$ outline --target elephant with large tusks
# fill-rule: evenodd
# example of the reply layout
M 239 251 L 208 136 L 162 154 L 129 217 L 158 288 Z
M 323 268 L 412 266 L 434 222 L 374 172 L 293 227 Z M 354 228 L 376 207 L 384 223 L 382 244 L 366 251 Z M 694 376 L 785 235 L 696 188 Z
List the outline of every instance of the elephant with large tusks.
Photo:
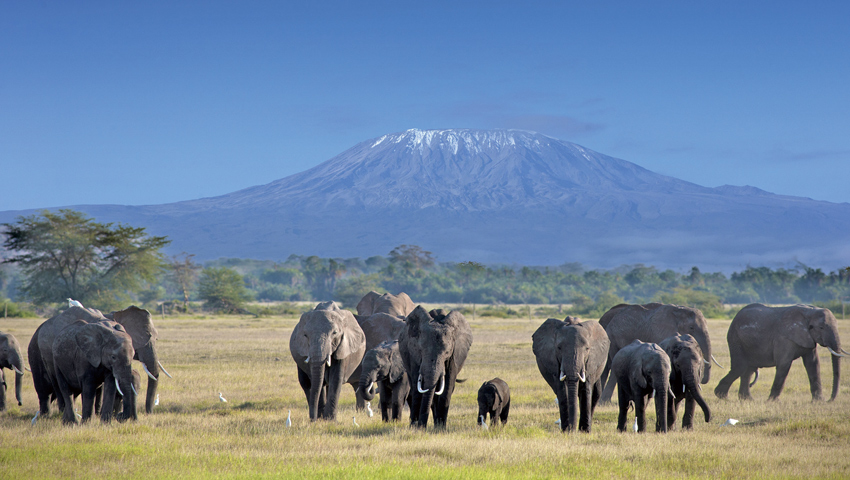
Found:
M 692 429 L 693 421 L 696 403 L 703 409 L 705 423 L 711 422 L 711 411 L 703 397 L 699 381 L 704 367 L 708 362 L 703 358 L 698 344 L 691 335 L 687 334 L 667 338 L 658 344 L 667 354 L 671 363 L 671 374 L 670 381 L 673 397 L 668 399 L 668 427 L 672 429 L 675 425 L 679 403 L 684 400 L 685 406 L 682 422 L 682 429 Z
M 421 306 L 417 306 L 405 319 L 406 326 L 399 338 L 399 350 L 412 387 L 411 424 L 423 428 L 427 426 L 429 414 L 433 411 L 435 427 L 442 428 L 446 426 L 450 403 L 459 372 L 462 368 L 472 344 L 472 332 L 463 315 L 457 311 L 452 311 L 447 314 L 442 310 L 433 310 L 426 312 Z
M 384 342 L 366 352 L 361 365 L 361 372 L 359 384 L 363 398 L 367 401 L 373 400 L 376 394 L 380 392 L 380 406 L 382 421 L 400 420 L 403 406 L 407 401 L 410 390 L 410 384 L 399 351 L 398 340 Z M 374 388 L 377 382 L 378 388 Z
M 539 371 L 557 396 L 559 408 L 562 431 L 575 431 L 577 424 L 580 431 L 591 432 L 592 416 L 602 390 L 601 376 L 606 364 L 609 347 L 609 339 L 604 329 L 595 321 L 578 322 L 570 316 L 564 322 L 554 318 L 546 320 L 532 335 L 532 348 L 535 355 Z
M 849 355 L 841 347 L 836 320 L 831 310 L 807 305 L 798 305 L 783 307 L 770 307 L 758 303 L 748 305 L 738 312 L 730 325 L 727 336 L 731 360 L 730 372 L 721 380 L 715 389 L 715 394 L 720 398 L 725 398 L 732 383 L 740 377 L 739 399 L 751 399 L 750 390 L 758 378 L 758 368 L 776 367 L 777 369 L 769 399 L 776 399 L 780 394 L 793 361 L 801 356 L 808 376 L 813 400 L 820 400 L 822 392 L 817 345 L 825 346 L 832 356 L 833 386 L 830 400 L 834 400 L 838 394 L 840 375 L 840 358 Z M 754 373 L 756 378 L 750 384 L 750 378 Z
M 64 412 L 64 400 L 59 393 L 55 372 L 52 349 L 54 340 L 61 330 L 78 320 L 88 323 L 97 323 L 111 321 L 121 324 L 133 341 L 135 359 L 140 361 L 146 374 L 149 378 L 146 396 L 145 410 L 149 414 L 153 409 L 160 372 L 170 376 L 159 360 L 156 345 L 158 335 L 149 311 L 133 306 L 123 310 L 104 315 L 99 310 L 74 306 L 43 322 L 36 330 L 28 346 L 28 358 L 33 376 L 33 383 L 39 399 L 39 415 L 48 415 L 50 400 L 56 399 L 58 409 Z
M 365 335 L 351 312 L 341 309 L 333 302 L 324 302 L 318 304 L 314 309 L 303 314 L 290 336 L 290 352 L 297 366 L 299 382 L 307 398 L 310 418 L 312 422 L 320 418 L 334 420 L 336 416 L 340 390 L 343 384 L 348 383 L 357 388 L 359 377 L 354 375 L 360 364 L 366 350 Z
M 103 386 L 103 406 L 101 410 L 101 420 L 106 423 L 110 422 L 113 414 L 116 394 L 123 397 L 123 411 L 117 415 L 118 420 L 136 419 L 136 400 L 137 392 L 133 383 L 134 379 L 131 363 L 134 355 L 132 340 L 121 325 L 115 322 L 105 322 L 89 323 L 79 320 L 64 328 L 56 337 L 52 347 L 54 365 L 59 393 L 64 401 L 63 424 L 77 424 L 77 419 L 73 407 L 73 398 L 78 395 L 82 395 L 82 423 L 87 422 L 92 415 L 97 387 Z
M 671 336 L 689 334 L 696 340 L 705 359 L 710 359 L 720 366 L 712 355 L 711 344 L 706 321 L 701 311 L 695 308 L 666 304 L 650 303 L 645 305 L 622 304 L 613 307 L 600 318 L 599 322 L 606 331 L 610 340 L 610 349 L 607 364 L 602 376 L 604 388 L 600 401 L 605 403 L 611 400 L 616 383 L 615 379 L 609 376 L 612 361 L 617 352 L 635 340 L 640 340 L 644 342 L 657 343 Z M 707 364 L 704 369 L 700 383 L 705 384 L 710 380 L 711 365 Z
M 6 395 L 7 385 L 3 371 L 3 369 L 8 369 L 15 372 L 15 397 L 19 406 L 22 405 L 21 396 L 22 378 L 24 374 L 24 369 L 20 346 L 17 340 L 13 335 L 0 332 L 0 411 L 6 411 Z
M 636 340 L 618 351 L 612 362 L 611 371 L 618 384 L 618 401 L 619 412 L 617 429 L 621 432 L 626 431 L 626 421 L 630 403 L 633 403 L 639 432 L 645 432 L 645 411 L 649 398 L 654 395 L 656 415 L 656 432 L 668 432 L 667 404 L 669 396 L 673 396 L 670 386 L 671 365 L 669 357 L 659 345 Z

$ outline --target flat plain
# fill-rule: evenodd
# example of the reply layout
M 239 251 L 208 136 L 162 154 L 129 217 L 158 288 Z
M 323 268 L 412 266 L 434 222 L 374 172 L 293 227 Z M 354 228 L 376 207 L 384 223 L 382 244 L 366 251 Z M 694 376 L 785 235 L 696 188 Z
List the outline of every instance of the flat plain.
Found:
M 762 369 L 750 402 L 738 401 L 736 381 L 727 400 L 717 400 L 712 391 L 726 371 L 714 366 L 710 382 L 703 388 L 714 418 L 705 424 L 698 409 L 693 431 L 672 430 L 669 434 L 616 432 L 616 403 L 597 407 L 590 434 L 561 434 L 554 394 L 537 371 L 530 336 L 546 318 L 508 319 L 485 317 L 471 321 L 475 341 L 460 376 L 468 380 L 456 387 L 446 431 L 410 429 L 407 420 L 389 424 L 355 411 L 353 388 L 344 388 L 337 420 L 311 423 L 287 342 L 298 317 L 156 317 L 159 357 L 174 378 L 160 379 L 160 403 L 149 416 L 140 409 L 138 422 L 102 424 L 98 421 L 75 427 L 62 426 L 58 411 L 31 424 L 38 403 L 29 372 L 25 377 L 23 406 L 17 406 L 8 391 L 9 410 L 0 414 L 0 478 L 566 478 L 850 478 L 850 384 L 845 373 L 836 402 L 812 402 L 807 378 L 800 360 L 795 361 L 779 401 L 766 401 L 775 369 Z M 476 426 L 477 391 L 482 382 L 499 376 L 511 387 L 512 403 L 508 425 L 483 431 Z M 709 326 L 715 357 L 728 369 L 729 357 L 725 338 L 730 319 L 710 319 Z M 14 334 L 24 348 L 42 319 L 0 319 L 0 330 Z M 819 348 L 824 395 L 831 391 L 831 361 L 825 348 Z M 850 340 L 850 320 L 838 320 L 841 337 Z M 655 425 L 652 405 L 647 409 L 648 425 Z M 730 417 L 740 421 L 736 426 L 722 426 Z M 289 410 L 293 427 L 284 427 Z M 220 403 L 219 392 L 229 401 Z

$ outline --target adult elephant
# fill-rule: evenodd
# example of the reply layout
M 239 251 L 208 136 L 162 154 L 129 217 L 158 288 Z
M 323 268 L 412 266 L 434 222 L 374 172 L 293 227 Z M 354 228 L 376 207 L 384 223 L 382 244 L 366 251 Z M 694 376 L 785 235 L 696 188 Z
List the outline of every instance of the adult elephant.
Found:
M 375 291 L 370 291 L 361 299 L 356 308 L 358 315 L 366 317 L 376 313 L 384 313 L 398 317 L 406 317 L 415 307 L 411 299 L 406 293 L 402 292 L 396 295 L 388 293 L 380 294 Z
M 92 323 L 77 321 L 63 329 L 56 337 L 52 347 L 54 364 L 59 394 L 64 400 L 63 424 L 76 424 L 77 420 L 72 406 L 74 396 L 82 395 L 82 423 L 87 422 L 92 415 L 97 387 L 103 386 L 103 406 L 101 410 L 101 420 L 106 423 L 111 421 L 116 394 L 123 396 L 123 411 L 116 416 L 118 420 L 136 419 L 136 397 L 137 393 L 133 384 L 132 362 L 134 354 L 131 338 L 120 324 L 111 321 Z
M 758 303 L 748 305 L 736 314 L 727 333 L 731 361 L 730 372 L 719 382 L 714 393 L 720 398 L 725 398 L 732 383 L 740 377 L 739 399 L 751 399 L 750 388 L 758 380 L 758 368 L 776 367 L 777 369 L 769 399 L 776 399 L 780 395 L 792 363 L 796 359 L 802 357 L 808 376 L 813 400 L 820 400 L 822 392 L 817 345 L 825 346 L 832 355 L 833 386 L 830 400 L 834 400 L 838 394 L 840 375 L 840 358 L 848 353 L 841 348 L 836 319 L 830 310 L 807 305 L 798 305 L 783 307 L 770 307 Z M 756 377 L 751 384 L 750 379 L 754 373 Z
M 685 408 L 682 421 L 682 429 L 692 429 L 695 410 L 695 404 L 699 404 L 704 414 L 705 423 L 711 422 L 711 412 L 702 395 L 701 388 L 699 383 L 704 367 L 707 363 L 702 356 L 699 346 L 691 335 L 686 334 L 667 338 L 658 344 L 667 353 L 671 364 L 671 372 L 670 381 L 673 397 L 668 399 L 668 427 L 672 429 L 675 425 L 679 403 L 685 400 Z
M 604 403 L 611 401 L 616 381 L 613 377 L 609 378 L 611 363 L 617 352 L 635 340 L 640 340 L 644 342 L 657 343 L 671 336 L 686 334 L 692 335 L 697 342 L 705 359 L 712 359 L 719 366 L 712 354 L 711 343 L 705 319 L 701 311 L 697 309 L 669 304 L 651 303 L 643 305 L 621 304 L 613 307 L 600 318 L 599 322 L 606 331 L 610 340 L 610 347 L 607 364 L 601 379 L 605 385 L 600 401 Z M 710 378 L 711 365 L 706 365 L 701 380 L 701 384 L 706 384 Z
M 399 350 L 410 382 L 417 386 L 412 389 L 411 424 L 423 428 L 427 426 L 429 412 L 433 411 L 435 426 L 443 429 L 446 425 L 450 403 L 459 372 L 462 368 L 472 344 L 472 331 L 461 313 L 453 310 L 447 314 L 442 310 L 433 310 L 426 312 L 421 306 L 417 306 L 405 319 L 406 325 L 399 338 Z
M 307 398 L 311 422 L 319 418 L 335 420 L 341 385 L 351 383 L 356 387 L 360 379 L 353 374 L 360 364 L 366 350 L 365 335 L 351 312 L 341 309 L 333 302 L 324 302 L 318 304 L 314 309 L 303 314 L 290 336 L 290 352 L 297 366 L 299 382 Z
M 611 364 L 611 371 L 618 384 L 619 413 L 617 429 L 621 432 L 626 430 L 626 420 L 630 403 L 634 403 L 638 432 L 645 432 L 645 410 L 650 396 L 654 395 L 656 414 L 656 432 L 668 432 L 667 413 L 668 396 L 673 394 L 670 388 L 670 380 L 671 366 L 669 357 L 659 345 L 636 340 L 618 351 Z
M 380 395 L 380 408 L 383 421 L 400 420 L 403 406 L 408 398 L 410 390 L 410 383 L 400 356 L 398 340 L 384 342 L 367 351 L 362 362 L 359 384 L 361 388 L 359 390 L 366 401 L 372 401 L 377 393 L 374 386 L 377 382 Z
M 141 362 L 145 371 L 149 378 L 145 406 L 146 413 L 150 413 L 154 405 L 160 371 L 170 376 L 159 361 L 156 346 L 158 334 L 149 311 L 133 306 L 103 316 L 99 310 L 74 306 L 47 320 L 38 327 L 28 346 L 28 358 L 33 375 L 33 382 L 39 401 L 39 411 L 42 416 L 48 414 L 50 401 L 55 397 L 59 411 L 64 411 L 64 399 L 58 394 L 52 349 L 53 342 L 61 330 L 78 320 L 88 323 L 98 323 L 108 321 L 114 321 L 122 325 L 133 341 L 135 358 Z
M 539 371 L 557 396 L 562 431 L 575 431 L 577 423 L 577 411 L 581 411 L 578 427 L 581 431 L 590 432 L 593 412 L 602 390 L 601 376 L 606 364 L 609 348 L 609 340 L 605 331 L 597 321 L 587 321 L 578 323 L 569 316 L 565 322 L 555 318 L 546 320 L 532 335 L 532 348 L 535 355 Z
M 20 346 L 16 338 L 10 334 L 0 332 L 0 411 L 6 411 L 6 395 L 7 385 L 3 369 L 8 369 L 15 372 L 15 397 L 19 406 L 22 405 L 21 398 L 22 378 L 24 374 L 24 369 Z

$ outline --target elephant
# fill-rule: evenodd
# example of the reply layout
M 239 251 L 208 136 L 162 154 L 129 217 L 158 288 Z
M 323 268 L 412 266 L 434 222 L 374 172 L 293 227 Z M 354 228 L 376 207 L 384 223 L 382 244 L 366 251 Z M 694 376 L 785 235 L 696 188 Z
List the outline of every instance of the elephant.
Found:
M 21 354 L 20 346 L 17 340 L 13 335 L 0 332 L 0 411 L 6 411 L 6 394 L 7 386 L 3 370 L 5 368 L 15 372 L 15 397 L 19 406 L 22 406 L 21 397 L 22 380 L 24 373 L 23 358 Z
M 668 395 L 673 396 L 670 386 L 671 363 L 669 357 L 661 347 L 654 343 L 646 343 L 635 339 L 632 343 L 619 350 L 611 363 L 611 371 L 618 385 L 619 412 L 617 429 L 621 432 L 626 431 L 626 421 L 630 403 L 633 402 L 637 421 L 638 432 L 645 432 L 645 409 L 650 396 L 654 394 L 656 415 L 656 432 L 668 432 L 667 411 Z
M 340 309 L 333 301 L 319 303 L 314 309 L 304 313 L 290 336 L 290 352 L 297 366 L 299 382 L 307 398 L 310 418 L 312 422 L 320 418 L 332 420 L 336 418 L 338 400 L 341 386 L 345 383 L 351 383 L 356 389 L 360 378 L 354 375 L 366 351 L 365 335 L 350 311 Z
M 702 356 L 699 346 L 694 338 L 687 334 L 667 338 L 658 344 L 668 355 L 671 365 L 670 385 L 674 396 L 668 399 L 668 428 L 672 429 L 675 425 L 679 403 L 685 399 L 685 408 L 682 421 L 682 429 L 692 429 L 695 410 L 695 404 L 699 404 L 703 412 L 706 424 L 711 421 L 711 411 L 703 397 L 698 379 L 702 377 L 704 366 L 708 363 Z
M 73 400 L 76 395 L 82 395 L 82 423 L 87 422 L 92 415 L 97 387 L 103 385 L 103 406 L 100 413 L 102 422 L 110 423 L 113 413 L 116 394 L 123 396 L 123 411 L 116 416 L 119 421 L 136 420 L 136 399 L 137 393 L 133 384 L 132 363 L 134 352 L 131 338 L 120 324 L 111 321 L 92 323 L 78 320 L 65 328 L 56 336 L 52 348 L 55 371 L 59 393 L 64 400 L 63 424 L 76 424 L 77 420 L 73 408 Z
M 427 312 L 420 304 L 405 319 L 405 327 L 399 336 L 399 351 L 411 384 L 416 380 L 416 388 L 412 388 L 412 400 L 410 418 L 410 424 L 424 429 L 428 424 L 429 412 L 433 411 L 434 423 L 437 428 L 445 428 L 451 400 L 458 374 L 462 368 L 473 341 L 472 332 L 463 315 L 457 311 L 452 311 L 447 314 L 441 309 Z
M 404 326 L 403 317 L 398 317 L 387 313 L 379 312 L 368 316 L 354 315 L 364 334 L 366 343 L 366 351 L 373 349 L 383 342 L 397 340 Z M 365 402 L 372 400 L 364 395 L 360 388 L 356 388 L 356 410 L 363 410 L 365 407 Z M 362 365 L 352 374 L 357 378 L 361 377 Z
M 720 380 L 714 392 L 717 397 L 725 398 L 732 383 L 740 377 L 739 399 L 751 399 L 750 390 L 757 380 L 759 368 L 773 367 L 777 369 L 769 399 L 774 400 L 779 397 L 793 361 L 801 356 L 809 378 L 810 388 L 813 400 L 821 399 L 821 384 L 817 344 L 826 347 L 832 355 L 833 386 L 830 401 L 835 399 L 838 393 L 840 376 L 840 357 L 849 354 L 842 349 L 834 315 L 830 310 L 807 305 L 798 305 L 782 307 L 771 307 L 755 303 L 746 306 L 737 313 L 730 325 L 727 336 L 731 360 L 730 372 Z M 749 380 L 754 372 L 756 377 L 751 384 Z
M 414 305 L 411 299 L 406 293 L 402 292 L 397 295 L 386 293 L 382 295 L 374 291 L 369 291 L 360 301 L 356 307 L 357 315 L 367 317 L 376 313 L 384 313 L 398 317 L 405 317 L 414 309 Z
M 367 351 L 363 359 L 359 383 L 363 398 L 367 401 L 373 400 L 376 393 L 374 385 L 377 381 L 379 387 L 381 416 L 384 422 L 400 420 L 403 406 L 407 401 L 410 390 L 410 383 L 399 352 L 399 345 L 398 340 L 384 342 Z
M 158 335 L 149 311 L 133 306 L 105 315 L 95 309 L 74 306 L 47 320 L 38 327 L 28 346 L 28 358 L 33 375 L 33 383 L 39 399 L 39 411 L 42 416 L 48 414 L 50 401 L 55 397 L 59 411 L 64 411 L 64 401 L 58 392 L 52 354 L 52 346 L 56 337 L 61 330 L 78 320 L 88 323 L 95 323 L 107 321 L 114 321 L 122 325 L 133 341 L 135 359 L 141 362 L 145 372 L 149 378 L 146 396 L 145 411 L 151 414 L 154 404 L 160 371 L 170 376 L 159 361 L 156 346 Z
M 564 322 L 554 318 L 546 320 L 532 335 L 532 349 L 535 355 L 539 371 L 557 396 L 559 408 L 562 431 L 574 431 L 577 424 L 577 410 L 581 410 L 578 427 L 581 431 L 590 432 L 593 412 L 602 391 L 601 376 L 606 364 L 609 348 L 609 338 L 602 326 L 596 321 L 587 321 L 579 323 L 573 317 L 568 317 Z
M 618 351 L 635 340 L 656 343 L 674 335 L 689 334 L 693 336 L 699 345 L 704 358 L 713 360 L 720 367 L 712 355 L 711 344 L 705 319 L 701 311 L 695 308 L 666 304 L 650 303 L 644 305 L 622 304 L 613 307 L 600 318 L 599 322 L 605 329 L 610 340 L 610 350 L 608 356 L 608 362 L 602 376 L 604 388 L 600 401 L 604 403 L 610 402 L 617 382 L 613 377 L 609 378 L 611 362 Z M 710 365 L 706 365 L 701 381 L 705 385 L 710 379 Z
M 491 421 L 491 425 L 495 427 L 499 419 L 503 425 L 507 423 L 510 409 L 510 390 L 506 382 L 497 377 L 483 383 L 479 389 L 477 398 L 479 410 L 478 423 L 480 425 L 486 422 L 488 414 Z

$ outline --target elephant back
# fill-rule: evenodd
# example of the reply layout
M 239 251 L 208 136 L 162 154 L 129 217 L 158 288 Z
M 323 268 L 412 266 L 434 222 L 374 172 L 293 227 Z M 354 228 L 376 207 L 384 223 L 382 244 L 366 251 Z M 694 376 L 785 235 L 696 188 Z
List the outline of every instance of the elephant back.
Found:
M 65 310 L 59 314 L 45 321 L 38 329 L 32 340 L 38 343 L 38 350 L 41 355 L 45 372 L 50 377 L 54 377 L 53 345 L 58 334 L 66 328 L 78 321 L 85 323 L 95 323 L 108 320 L 99 310 L 74 306 Z

